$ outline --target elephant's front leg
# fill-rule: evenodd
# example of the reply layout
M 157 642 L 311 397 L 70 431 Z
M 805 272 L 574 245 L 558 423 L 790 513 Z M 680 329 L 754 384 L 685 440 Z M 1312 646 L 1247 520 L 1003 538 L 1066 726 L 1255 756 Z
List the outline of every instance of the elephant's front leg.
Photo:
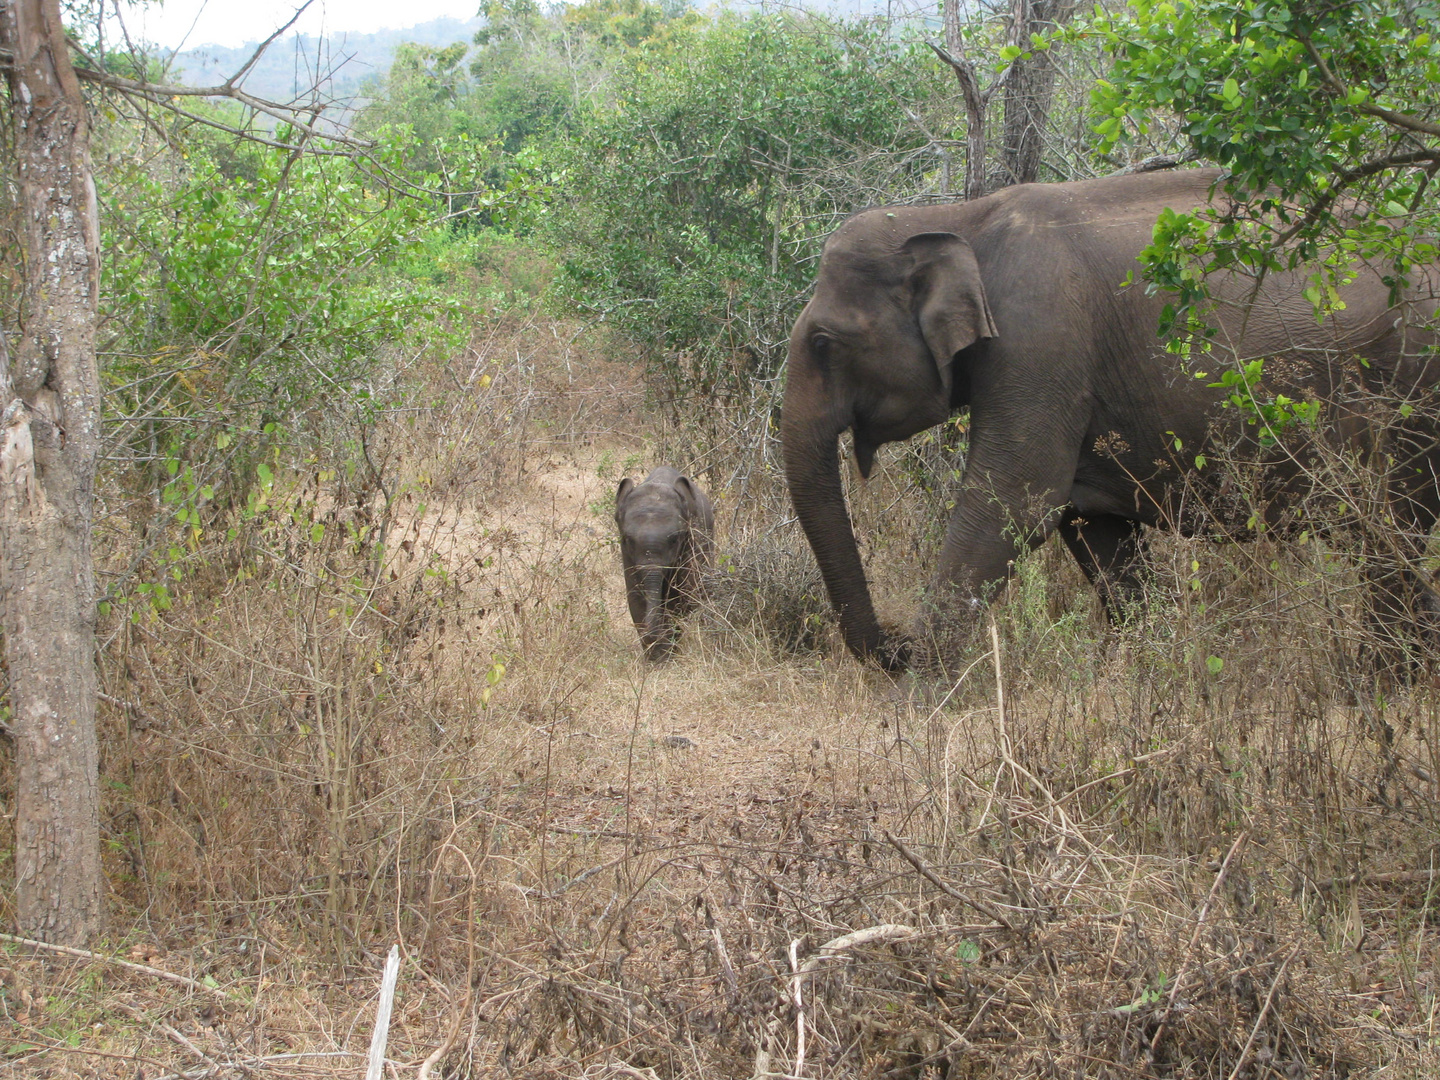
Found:
M 1146 560 L 1143 526 L 1138 522 L 1110 514 L 1096 513 L 1081 515 L 1071 508 L 1057 525 L 1060 535 L 1091 585 L 1096 589 L 1108 619 L 1113 623 L 1118 622 L 1125 612 L 1143 601 L 1149 567 Z
M 997 596 L 1014 571 L 1017 558 L 1041 544 L 1060 522 L 1069 495 L 1052 489 L 1032 496 L 1028 491 L 1012 499 L 992 490 L 973 489 L 962 491 L 949 524 L 937 572 L 921 623 L 921 638 L 941 657 L 959 658 L 969 653 L 974 633 L 982 624 L 983 609 Z
M 1043 386 L 1046 392 L 1017 397 L 999 392 L 972 405 L 970 456 L 943 544 L 926 620 L 941 656 L 960 657 L 968 652 L 966 639 L 980 620 L 981 609 L 993 599 L 1013 573 L 1017 558 L 1044 542 L 1068 511 L 1086 422 L 1085 395 L 1054 380 L 1037 379 L 1028 384 Z

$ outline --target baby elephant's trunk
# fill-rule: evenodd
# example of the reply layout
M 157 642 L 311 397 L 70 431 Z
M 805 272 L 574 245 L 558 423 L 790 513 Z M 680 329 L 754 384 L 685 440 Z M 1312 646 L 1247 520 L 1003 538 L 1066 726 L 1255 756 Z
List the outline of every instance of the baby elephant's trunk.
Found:
M 668 658 L 674 645 L 674 627 L 666 604 L 667 574 L 664 568 L 649 568 L 642 572 L 642 588 L 646 604 L 646 611 L 642 639 L 646 654 L 651 660 L 662 660 Z

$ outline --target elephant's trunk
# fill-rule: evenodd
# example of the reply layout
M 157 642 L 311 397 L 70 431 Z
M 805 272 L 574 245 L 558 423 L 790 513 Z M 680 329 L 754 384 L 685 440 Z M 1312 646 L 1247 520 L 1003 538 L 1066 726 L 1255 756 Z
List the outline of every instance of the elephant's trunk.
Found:
M 647 655 L 651 660 L 661 660 L 669 657 L 673 644 L 673 629 L 668 608 L 666 604 L 666 569 L 658 567 L 644 569 L 641 575 L 641 585 L 645 601 L 645 620 L 641 639 Z
M 797 515 L 818 562 L 832 604 L 838 614 L 846 646 L 860 658 L 874 658 L 887 667 L 904 665 L 901 657 L 888 655 L 874 610 L 843 493 L 837 454 L 837 441 L 844 424 L 820 421 L 805 416 L 803 407 L 787 398 L 782 415 L 782 444 L 787 481 Z

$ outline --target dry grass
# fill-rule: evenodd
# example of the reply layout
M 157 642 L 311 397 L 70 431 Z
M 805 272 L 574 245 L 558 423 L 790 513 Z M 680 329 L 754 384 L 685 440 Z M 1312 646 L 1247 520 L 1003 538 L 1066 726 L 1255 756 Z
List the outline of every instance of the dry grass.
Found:
M 958 683 L 879 676 L 842 656 L 803 542 L 788 516 L 761 403 L 693 429 L 649 417 L 633 368 L 548 325 L 498 325 L 456 363 L 424 373 L 413 397 L 366 432 L 369 466 L 336 447 L 276 487 L 273 513 L 189 563 L 171 608 L 112 626 L 102 655 L 105 822 L 113 933 L 91 960 L 0 941 L 1 1073 L 18 1076 L 362 1076 L 383 954 L 397 940 L 405 956 L 388 1054 L 396 1076 L 413 1075 L 439 1049 L 432 1076 L 1189 1077 L 1430 1076 L 1440 1064 L 1436 1024 L 1437 687 L 1430 679 L 1381 695 L 1356 662 L 1353 572 L 1319 546 L 1222 548 L 1170 538 L 1157 545 L 1164 599 L 1125 631 L 1108 632 L 1064 552 L 1047 547 L 1026 561 L 996 615 L 999 663 L 986 640 Z M 722 555 L 707 609 L 691 620 L 676 662 L 646 666 L 626 614 L 608 514 L 615 481 L 666 459 L 700 474 L 718 499 Z M 855 515 L 883 608 L 902 621 L 930 557 L 942 496 L 917 493 L 900 455 L 856 495 Z M 145 967 L 197 980 L 182 987 Z

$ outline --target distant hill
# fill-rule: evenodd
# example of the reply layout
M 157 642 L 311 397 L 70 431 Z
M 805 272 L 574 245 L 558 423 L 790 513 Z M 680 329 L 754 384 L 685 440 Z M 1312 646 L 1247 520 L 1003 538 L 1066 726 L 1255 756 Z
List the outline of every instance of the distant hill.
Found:
M 404 28 L 365 34 L 341 32 L 318 38 L 308 35 L 291 35 L 275 41 L 242 83 L 243 88 L 256 97 L 285 103 L 309 90 L 319 72 L 326 97 L 349 100 L 359 94 L 366 79 L 387 73 L 398 44 L 410 42 L 444 47 L 458 41 L 467 41 L 485 24 L 483 19 L 462 20 L 446 17 Z M 249 42 L 237 48 L 205 45 L 177 53 L 172 64 L 172 76 L 190 85 L 202 86 L 219 84 L 232 75 L 251 55 L 259 42 Z
M 480 18 L 465 20 L 445 17 L 401 29 L 388 29 L 370 33 L 339 32 L 320 38 L 298 33 L 275 41 L 241 84 L 253 96 L 285 103 L 310 90 L 319 71 L 324 95 L 353 105 L 367 79 L 387 73 L 397 45 L 411 42 L 441 47 L 470 39 L 486 22 Z M 172 62 L 172 77 L 193 86 L 217 85 L 233 74 L 251 56 L 259 41 L 252 41 L 238 47 L 203 45 L 177 53 Z M 710 0 L 694 0 L 702 10 L 725 6 L 737 9 L 803 7 L 848 16 L 886 14 L 897 16 L 926 8 L 930 0 Z

